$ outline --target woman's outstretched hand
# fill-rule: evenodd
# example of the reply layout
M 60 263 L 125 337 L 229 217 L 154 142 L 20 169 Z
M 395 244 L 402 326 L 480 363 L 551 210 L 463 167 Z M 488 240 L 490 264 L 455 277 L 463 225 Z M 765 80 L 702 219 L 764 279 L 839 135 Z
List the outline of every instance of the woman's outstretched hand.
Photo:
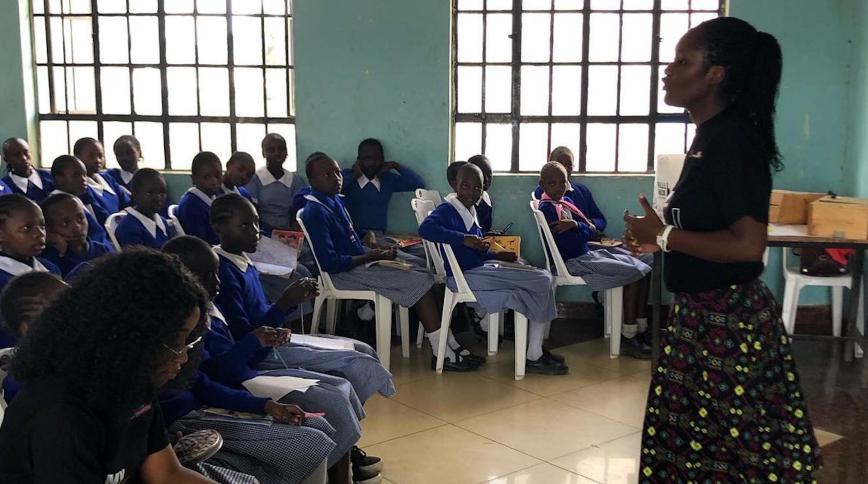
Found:
M 639 216 L 630 214 L 628 209 L 624 213 L 625 230 L 623 241 L 629 250 L 635 255 L 645 253 L 652 253 L 661 249 L 656 242 L 657 235 L 664 226 L 658 215 L 650 204 L 645 196 L 640 194 L 639 199 L 640 206 L 644 209 L 645 215 Z

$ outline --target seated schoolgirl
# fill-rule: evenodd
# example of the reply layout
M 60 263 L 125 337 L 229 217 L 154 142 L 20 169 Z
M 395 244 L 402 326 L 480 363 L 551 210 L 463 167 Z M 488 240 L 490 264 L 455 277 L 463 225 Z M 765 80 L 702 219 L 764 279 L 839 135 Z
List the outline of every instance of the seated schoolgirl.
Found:
M 110 215 L 99 206 L 93 206 L 91 194 L 86 186 L 85 177 L 85 170 L 81 161 L 70 155 L 62 155 L 55 159 L 52 165 L 52 173 L 54 173 L 54 188 L 49 195 L 60 194 L 66 194 L 76 197 L 81 201 L 88 224 L 88 237 L 92 240 L 109 244 L 109 239 L 103 223 L 98 220 L 96 213 L 103 217 Z
M 469 163 L 465 161 L 455 161 L 448 165 L 446 174 L 447 178 L 447 182 L 451 189 L 454 194 L 457 190 L 456 186 L 457 176 L 459 171 L 461 167 Z
M 10 189 L 12 193 L 18 193 L 26 196 L 37 203 L 41 202 L 53 189 L 53 179 L 47 170 L 34 168 L 31 162 L 31 156 L 28 143 L 24 139 L 18 138 L 9 138 L 2 144 L 2 158 L 7 166 L 7 174 L 2 180 L 5 186 Z M 3 195 L 9 193 L 2 190 Z
M 245 186 L 250 183 L 255 173 L 255 163 L 253 157 L 247 152 L 240 151 L 233 153 L 226 163 L 226 168 L 223 174 L 223 182 L 218 191 L 218 195 L 229 193 L 235 193 L 243 196 L 252 202 L 252 196 Z
M 367 475 L 369 479 L 379 472 L 379 458 L 366 457 L 353 446 L 359 438 L 361 429 L 357 421 L 365 416 L 358 396 L 349 382 L 340 376 L 344 373 L 352 373 L 361 391 L 374 393 L 377 385 L 387 385 L 383 390 L 387 397 L 395 393 L 390 377 L 372 357 L 353 351 L 327 351 L 286 344 L 290 335 L 288 330 L 266 326 L 256 327 L 236 341 L 232 331 L 232 318 L 224 316 L 218 307 L 212 304 L 204 343 L 209 357 L 202 362 L 201 370 L 214 379 L 230 385 L 243 387 L 260 375 L 275 376 L 284 375 L 316 380 L 318 384 L 304 392 L 289 392 L 279 401 L 300 405 L 307 410 L 324 412 L 336 431 L 331 436 L 337 444 L 329 459 L 330 467 L 339 466 L 331 472 L 339 472 L 349 450 L 354 449 L 352 462 L 355 476 Z M 218 277 L 218 273 L 232 276 L 233 268 L 225 267 L 224 253 L 219 256 L 201 239 L 187 236 L 174 239 L 166 244 L 164 251 L 177 255 L 202 283 L 212 298 L 220 300 L 227 291 L 229 300 L 245 300 L 251 292 L 256 292 L 256 277 L 251 278 L 252 285 L 240 293 L 222 277 Z M 303 281 L 287 290 L 285 298 L 279 303 L 291 305 L 312 294 L 309 281 Z M 280 365 L 263 365 L 264 358 L 276 352 Z M 222 211 L 225 197 L 233 196 L 244 201 L 239 195 L 227 195 L 218 199 L 214 206 L 216 211 Z M 234 241 L 230 235 L 222 244 L 231 248 Z M 348 367 L 352 367 L 350 371 L 341 371 Z M 320 373 L 324 370 L 331 374 Z
M 115 236 L 121 247 L 136 245 L 140 245 L 158 249 L 167 241 L 175 236 L 175 228 L 157 212 L 165 205 L 167 195 L 166 190 L 166 183 L 161 174 L 155 170 L 148 168 L 142 168 L 137 171 L 130 183 L 133 205 L 123 210 L 128 214 L 121 219 L 115 232 Z
M 82 203 L 78 198 L 66 193 L 55 193 L 46 198 L 41 205 L 46 223 L 46 234 L 47 246 L 41 256 L 58 266 L 65 277 L 78 265 L 115 251 L 110 243 L 90 239 L 88 235 L 89 223 Z
M 357 290 L 371 290 L 404 307 L 414 306 L 433 348 L 438 348 L 440 329 L 440 309 L 432 289 L 434 282 L 432 275 L 423 268 L 414 265 L 407 270 L 369 263 L 385 260 L 395 260 L 398 256 L 396 249 L 368 249 L 363 245 L 339 196 L 343 182 L 343 176 L 335 160 L 323 153 L 317 153 L 306 160 L 306 173 L 313 189 L 307 198 L 308 202 L 302 213 L 302 219 L 310 237 L 309 242 L 324 272 L 328 272 L 335 286 L 340 289 Z M 450 330 L 445 369 L 451 371 L 472 371 L 478 369 L 485 361 L 484 357 L 474 355 L 459 345 Z M 432 367 L 436 359 L 432 354 Z
M 558 146 L 552 150 L 549 156 L 549 160 L 561 164 L 564 168 L 567 174 L 568 186 L 565 194 L 586 217 L 590 223 L 589 225 L 592 230 L 591 240 L 599 240 L 599 236 L 605 229 L 607 225 L 607 221 L 604 215 L 595 202 L 589 188 L 583 184 L 569 179 L 574 168 L 574 156 L 572 152 L 568 147 L 562 146 Z M 540 199 L 544 191 L 542 187 L 538 186 L 534 192 L 535 199 Z
M 197 154 L 194 158 L 191 165 L 191 177 L 193 185 L 180 199 L 177 209 L 177 216 L 186 234 L 198 237 L 213 245 L 219 242 L 217 235 L 211 227 L 209 216 L 210 207 L 223 182 L 222 163 L 215 153 L 204 151 Z
M 551 227 L 557 247 L 564 259 L 570 274 L 582 277 L 592 290 L 601 291 L 616 287 L 624 286 L 624 322 L 624 334 L 622 334 L 622 347 L 625 354 L 644 359 L 650 356 L 640 342 L 635 339 L 638 324 L 635 323 L 641 308 L 646 305 L 646 299 L 640 296 L 643 277 L 651 271 L 651 267 L 640 260 L 630 255 L 603 249 L 589 250 L 587 243 L 593 235 L 593 223 L 565 193 L 567 186 L 567 172 L 559 162 L 549 162 L 541 168 L 539 185 L 544 190 L 538 207 Z
M 84 163 L 87 174 L 86 181 L 93 197 L 93 203 L 102 206 L 105 211 L 110 214 L 115 213 L 130 205 L 131 201 L 128 193 L 110 176 L 101 173 L 105 166 L 105 154 L 102 144 L 94 138 L 85 137 L 76 141 L 73 150 L 73 155 Z
M 113 151 L 120 168 L 111 168 L 105 171 L 105 174 L 113 178 L 116 183 L 125 189 L 130 193 L 130 183 L 134 174 L 139 168 L 139 163 L 142 158 L 142 148 L 138 139 L 132 135 L 122 135 L 113 143 Z
M 506 252 L 494 253 L 482 239 L 482 232 L 477 218 L 476 207 L 483 190 L 483 173 L 475 164 L 467 164 L 460 168 L 456 182 L 457 192 L 451 195 L 424 220 L 419 229 L 420 236 L 427 240 L 451 245 L 462 271 L 480 306 L 487 312 L 498 312 L 511 309 L 526 316 L 529 322 L 528 327 L 527 372 L 560 375 L 566 374 L 568 370 L 562 357 L 544 350 L 542 345 L 546 324 L 556 317 L 555 297 L 550 273 L 529 266 L 513 267 L 487 262 L 493 260 L 516 262 L 516 253 Z M 447 264 L 448 284 L 455 288 L 451 267 Z
M 475 206 L 478 220 L 483 234 L 491 231 L 493 220 L 493 203 L 489 193 L 490 188 L 493 181 L 493 171 L 489 160 L 484 154 L 480 154 L 472 156 L 468 159 L 468 163 L 477 166 L 481 171 L 483 175 L 483 179 L 482 194 Z
M 270 235 L 272 229 L 289 229 L 296 227 L 295 214 L 291 212 L 293 198 L 296 192 L 307 185 L 304 179 L 297 174 L 284 169 L 283 164 L 287 157 L 287 145 L 284 137 L 276 133 L 268 133 L 262 141 L 262 155 L 266 161 L 266 166 L 256 171 L 252 179 L 246 186 L 258 211 L 262 221 L 262 230 L 266 235 Z

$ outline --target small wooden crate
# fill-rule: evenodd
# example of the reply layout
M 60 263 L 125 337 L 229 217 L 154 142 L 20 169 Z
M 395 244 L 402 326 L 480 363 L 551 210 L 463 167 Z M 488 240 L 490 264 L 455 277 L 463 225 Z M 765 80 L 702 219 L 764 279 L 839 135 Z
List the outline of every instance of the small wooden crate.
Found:
M 516 235 L 505 235 L 501 236 L 493 236 L 485 237 L 484 240 L 491 242 L 493 241 L 507 251 L 515 253 L 519 258 L 521 256 L 520 251 L 521 241 L 521 237 Z
M 803 225 L 807 223 L 808 211 L 808 207 L 810 203 L 826 195 L 821 193 L 799 192 L 786 190 L 773 190 L 771 194 L 769 210 L 769 223 Z
M 849 197 L 836 197 L 826 196 L 809 204 L 808 231 L 809 235 L 856 240 L 868 240 L 868 199 L 864 199 Z

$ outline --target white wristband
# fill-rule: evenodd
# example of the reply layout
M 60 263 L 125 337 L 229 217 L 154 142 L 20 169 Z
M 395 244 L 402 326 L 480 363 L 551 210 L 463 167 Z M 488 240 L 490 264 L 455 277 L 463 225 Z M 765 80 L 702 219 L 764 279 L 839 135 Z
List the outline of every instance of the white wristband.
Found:
M 660 234 L 656 238 L 657 245 L 660 247 L 663 252 L 671 252 L 671 250 L 668 246 L 668 239 L 670 234 L 675 227 L 671 225 L 666 225 Z

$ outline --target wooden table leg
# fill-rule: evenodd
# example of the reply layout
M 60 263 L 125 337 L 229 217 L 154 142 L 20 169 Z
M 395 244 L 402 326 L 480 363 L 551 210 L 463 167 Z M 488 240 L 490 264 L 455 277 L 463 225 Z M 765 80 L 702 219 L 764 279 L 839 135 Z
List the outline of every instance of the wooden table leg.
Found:
M 844 327 L 844 337 L 849 337 L 856 336 L 861 337 L 865 335 L 860 334 L 857 326 L 860 292 L 861 287 L 864 261 L 864 250 L 858 248 L 851 257 L 849 263 L 852 279 L 850 290 L 850 302 L 848 306 L 848 314 L 847 323 Z M 855 342 L 852 338 L 845 341 L 844 354 L 844 360 L 847 362 L 853 362 L 855 354 Z

